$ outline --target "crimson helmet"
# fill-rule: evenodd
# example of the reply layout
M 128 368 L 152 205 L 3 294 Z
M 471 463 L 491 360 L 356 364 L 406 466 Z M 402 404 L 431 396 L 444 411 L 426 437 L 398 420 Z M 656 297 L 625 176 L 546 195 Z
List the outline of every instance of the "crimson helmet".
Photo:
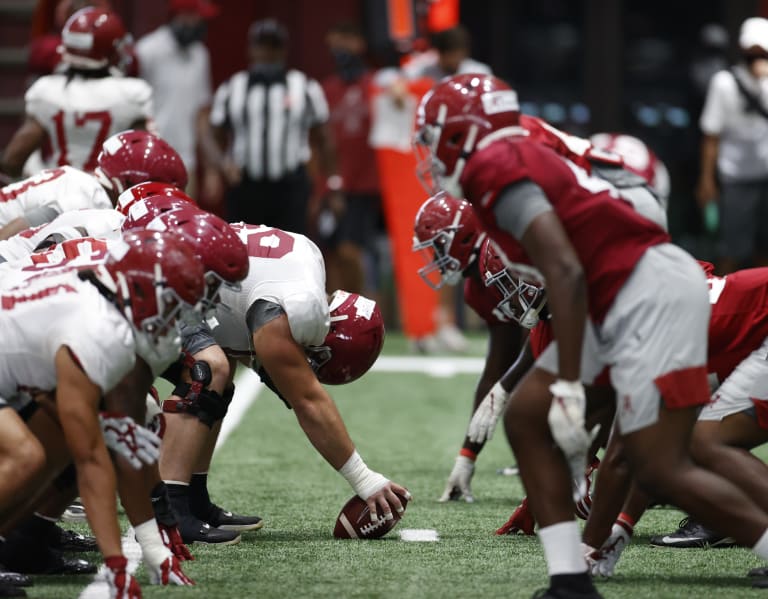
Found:
M 157 195 L 153 195 L 132 204 L 128 210 L 122 226 L 123 232 L 139 228 L 144 228 L 155 218 L 161 214 L 178 209 L 199 210 L 182 191 Z
M 206 294 L 203 303 L 203 312 L 215 308 L 219 300 L 220 287 L 224 284 L 238 291 L 240 282 L 247 276 L 249 268 L 249 260 L 247 248 L 236 232 L 227 222 L 215 215 L 198 209 L 181 208 L 160 214 L 147 225 L 148 230 L 168 231 L 178 236 L 190 245 L 205 269 Z
M 591 136 L 590 141 L 595 148 L 614 153 L 621 157 L 625 168 L 643 178 L 660 199 L 665 209 L 670 190 L 670 180 L 668 172 L 664 164 L 646 144 L 639 139 L 630 135 L 613 133 L 597 133 Z
M 519 125 L 519 106 L 517 94 L 502 80 L 490 75 L 478 74 L 464 74 L 446 78 L 423 96 L 418 107 L 416 121 L 415 149 L 420 156 L 420 163 L 417 173 L 428 191 L 434 195 L 437 189 L 442 189 L 457 197 L 464 197 L 459 182 L 464 166 L 471 154 L 477 149 L 506 134 L 524 135 L 525 131 Z
M 148 198 L 152 196 L 162 195 L 171 196 L 188 201 L 190 204 L 195 205 L 195 200 L 176 187 L 170 184 L 161 182 L 149 181 L 150 182 L 141 183 L 128 188 L 119 195 L 115 209 L 126 217 L 132 206 L 137 202 Z
M 481 247 L 479 259 L 479 269 L 486 286 L 495 285 L 503 298 L 498 304 L 496 308 L 504 317 L 513 320 L 529 330 L 538 323 L 540 312 L 546 304 L 546 296 L 543 285 L 535 274 L 534 269 L 520 265 L 510 268 L 506 265 L 503 255 L 496 244 L 487 238 Z
M 376 302 L 358 294 L 338 290 L 331 296 L 330 307 L 330 329 L 322 346 L 310 348 L 308 353 L 320 383 L 333 385 L 349 383 L 359 378 L 369 370 L 380 354 L 383 345 L 385 333 L 382 315 Z
M 483 231 L 472 207 L 467 201 L 458 199 L 444 192 L 440 192 L 424 202 L 418 212 L 414 224 L 413 251 L 421 251 L 427 264 L 419 270 L 419 274 L 428 285 L 435 289 L 441 288 L 444 284 L 455 285 L 460 281 L 464 272 L 475 260 L 478 250 L 486 235 Z
M 104 142 L 98 156 L 95 174 L 103 186 L 119 193 L 136 184 L 152 181 L 168 183 L 182 190 L 186 187 L 188 179 L 187 171 L 179 154 L 162 138 L 141 130 L 128 130 L 113 135 Z
M 62 32 L 63 60 L 74 67 L 82 69 L 102 69 L 112 65 L 117 65 L 124 61 L 124 48 L 130 44 L 130 39 L 120 18 L 117 14 L 103 8 L 87 7 L 77 11 L 69 17 L 64 26 Z
M 111 244 L 104 264 L 95 271 L 96 276 L 114 295 L 115 303 L 133 327 L 137 344 L 137 353 L 144 356 L 169 337 L 179 338 L 174 325 L 184 313 L 197 307 L 204 293 L 203 268 L 190 247 L 169 233 L 143 230 L 128 232 L 120 243 Z

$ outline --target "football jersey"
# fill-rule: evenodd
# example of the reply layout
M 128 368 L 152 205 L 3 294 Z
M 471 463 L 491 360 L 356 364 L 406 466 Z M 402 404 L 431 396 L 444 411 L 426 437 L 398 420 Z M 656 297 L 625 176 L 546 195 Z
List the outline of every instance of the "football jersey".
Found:
M 529 139 L 545 145 L 590 173 L 593 163 L 597 163 L 619 167 L 625 165 L 621 156 L 617 153 L 596 148 L 589 140 L 568 134 L 552 126 L 544 120 L 534 117 L 520 114 L 520 124 L 529 134 Z
M 65 74 L 54 74 L 39 78 L 27 91 L 25 97 L 27 115 L 33 118 L 46 130 L 51 147 L 51 156 L 44 156 L 46 167 L 69 165 L 92 172 L 97 165 L 97 157 L 105 140 L 115 134 L 131 128 L 134 123 L 143 120 L 151 121 L 153 111 L 152 92 L 150 85 L 138 78 L 113 76 L 98 78 L 71 77 Z
M 325 269 L 322 255 L 316 245 L 305 236 L 265 226 L 234 223 L 233 227 L 247 247 L 249 256 L 249 273 L 238 292 L 224 286 L 221 292 L 221 303 L 214 315 L 218 325 L 211 325 L 216 342 L 224 348 L 249 354 L 251 346 L 251 334 L 246 324 L 246 313 L 256 300 L 266 300 L 280 305 L 286 314 L 292 335 L 295 341 L 303 346 L 321 345 L 329 331 L 330 323 L 330 314 L 325 287 Z
M 27 257 L 44 241 L 49 240 L 55 243 L 87 236 L 98 238 L 118 238 L 121 234 L 121 226 L 125 218 L 121 213 L 111 209 L 85 209 L 67 212 L 63 213 L 49 223 L 25 230 L 6 240 L 0 240 L 0 258 L 6 261 L 13 261 Z
M 4 187 L 0 189 L 0 226 L 4 226 L 16 218 L 27 217 L 36 211 L 45 214 L 49 211 L 58 215 L 68 211 L 90 208 L 111 209 L 112 203 L 106 191 L 92 175 L 72 167 L 63 167 L 45 170 L 31 177 Z M 30 222 L 34 225 L 44 224 L 39 222 Z M 50 222 L 51 219 L 46 218 L 44 222 Z
M 59 276 L 38 278 L 21 287 L 0 292 L 0 336 L 4 340 L 0 347 L 0 397 L 10 398 L 21 388 L 34 388 L 49 392 L 56 387 L 55 353 L 64 345 L 68 346 L 89 379 L 105 393 L 112 389 L 133 367 L 135 361 L 133 332 L 129 324 L 120 312 L 90 284 L 79 279 L 76 274 L 68 273 Z
M 723 277 L 714 276 L 711 272 L 707 273 L 710 302 L 712 309 L 709 330 L 708 361 L 708 372 L 717 374 L 719 380 L 723 382 L 738 364 L 761 345 L 768 336 L 768 267 L 736 271 Z
M 669 236 L 658 226 L 636 213 L 629 203 L 621 200 L 617 191 L 609 182 L 591 176 L 583 169 L 544 146 L 522 137 L 508 137 L 494 142 L 471 155 L 461 176 L 461 183 L 466 199 L 472 203 L 486 230 L 507 255 L 516 255 L 522 251 L 517 239 L 497 226 L 493 208 L 501 192 L 508 186 L 518 182 L 531 181 L 541 188 L 568 235 L 585 272 L 590 315 L 596 323 L 602 322 L 616 295 L 648 247 L 669 242 Z

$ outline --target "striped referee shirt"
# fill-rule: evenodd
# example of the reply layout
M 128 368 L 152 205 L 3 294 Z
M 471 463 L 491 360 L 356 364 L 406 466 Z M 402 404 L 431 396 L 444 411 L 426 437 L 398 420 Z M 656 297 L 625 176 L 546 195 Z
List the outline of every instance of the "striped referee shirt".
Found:
M 212 126 L 229 128 L 233 134 L 232 152 L 235 163 L 243 167 L 249 178 L 277 180 L 293 172 L 310 159 L 309 128 L 328 121 L 329 113 L 326 99 L 319 83 L 298 70 L 288 70 L 284 79 L 269 83 L 250 77 L 248 71 L 238 72 L 216 90 L 210 117 Z

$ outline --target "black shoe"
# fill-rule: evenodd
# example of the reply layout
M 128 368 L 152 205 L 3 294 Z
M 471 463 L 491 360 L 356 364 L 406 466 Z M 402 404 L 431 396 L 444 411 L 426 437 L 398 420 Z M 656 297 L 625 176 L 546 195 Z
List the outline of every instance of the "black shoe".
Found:
M 22 573 L 27 574 L 62 575 L 74 575 L 95 574 L 97 570 L 96 566 L 84 560 L 64 557 L 61 553 L 55 550 L 48 548 L 33 558 L 28 556 L 24 559 L 13 560 L 6 560 L 6 566 L 12 570 Z
M 0 563 L 0 585 L 27 586 L 33 586 L 33 581 L 29 576 L 20 573 L 9 571 L 3 566 Z
M 263 520 L 257 516 L 249 516 L 234 514 L 212 503 L 209 512 L 204 520 L 213 527 L 221 530 L 242 532 L 247 531 L 254 531 L 263 527 Z
M 768 578 L 768 567 L 765 566 L 752 569 L 748 572 L 748 577 L 764 577 Z
M 540 589 L 533 594 L 532 599 L 603 599 L 603 597 L 595 590 L 584 592 L 573 590 L 561 587 L 555 589 L 551 588 Z
M 666 535 L 655 536 L 650 539 L 650 545 L 658 547 L 693 548 L 703 548 L 712 547 L 723 548 L 732 547 L 737 544 L 733 538 L 722 535 L 705 527 L 691 518 L 686 516 L 679 524 L 678 530 L 672 534 Z
M 217 545 L 231 545 L 239 543 L 241 539 L 240 534 L 236 531 L 232 531 L 215 528 L 199 519 L 192 516 L 179 519 L 179 531 L 185 544 L 195 543 L 193 542 Z
M 98 546 L 95 537 L 82 535 L 74 531 L 64 529 L 58 526 L 55 526 L 49 538 L 49 546 L 63 552 L 87 552 L 98 551 Z
M 25 590 L 17 586 L 0 582 L 0 597 L 27 597 Z

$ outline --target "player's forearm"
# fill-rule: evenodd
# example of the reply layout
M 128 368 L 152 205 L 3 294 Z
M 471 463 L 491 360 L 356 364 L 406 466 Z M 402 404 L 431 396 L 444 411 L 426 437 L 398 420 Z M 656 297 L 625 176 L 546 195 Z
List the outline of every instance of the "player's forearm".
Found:
M 354 451 L 354 444 L 350 438 L 341 416 L 332 400 L 327 395 L 318 397 L 293 403 L 293 407 L 300 425 L 311 443 L 329 464 L 337 470 L 343 466 Z
M 552 324 L 558 345 L 559 373 L 559 378 L 569 381 L 575 381 L 580 379 L 580 373 L 581 353 L 587 310 L 586 284 L 584 274 L 580 267 L 564 264 L 549 276 L 545 275 L 547 282 L 548 300 L 552 317 Z
M 79 493 L 86 510 L 88 522 L 97 540 L 100 550 L 104 556 L 114 556 L 122 554 L 115 499 L 116 483 L 114 471 L 105 446 L 102 444 L 88 459 L 76 461 Z

